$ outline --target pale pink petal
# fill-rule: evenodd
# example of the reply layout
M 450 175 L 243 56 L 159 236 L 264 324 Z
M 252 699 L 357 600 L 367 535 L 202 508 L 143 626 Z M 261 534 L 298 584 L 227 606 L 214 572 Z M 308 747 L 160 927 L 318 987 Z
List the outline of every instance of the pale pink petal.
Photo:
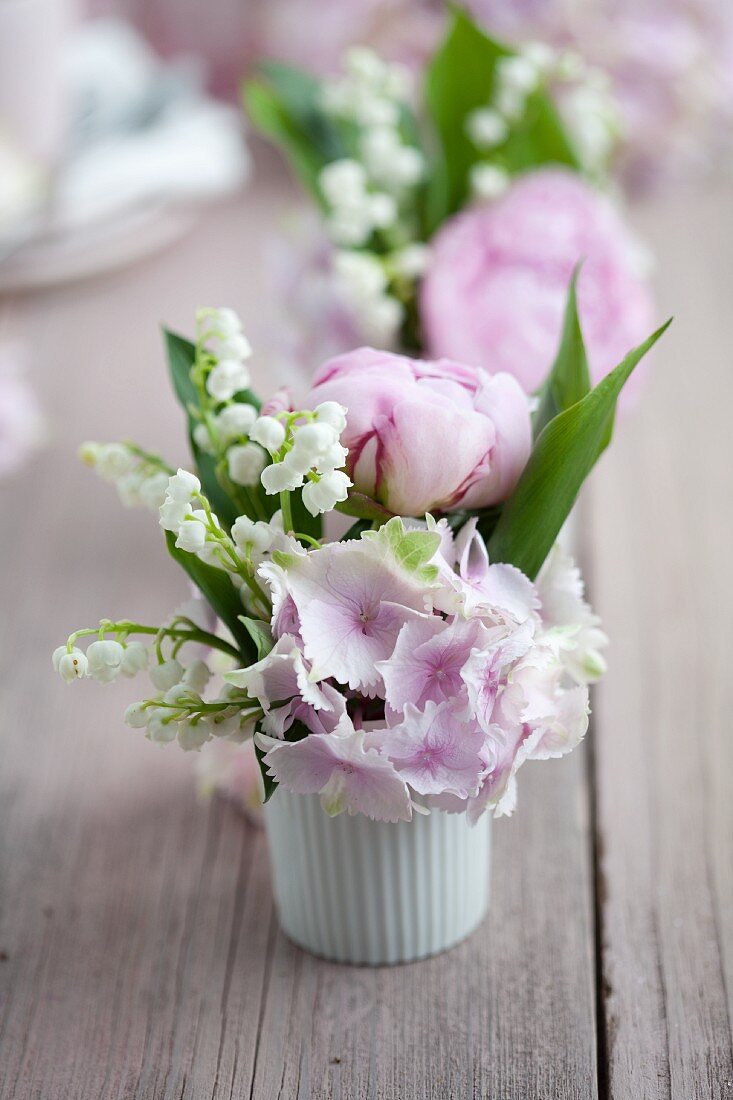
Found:
M 332 815 L 345 811 L 351 814 L 362 813 L 375 820 L 394 822 L 411 819 L 411 803 L 406 785 L 389 761 L 374 750 L 364 751 L 364 734 L 352 728 L 346 735 L 332 734 L 312 734 L 295 743 L 281 742 L 271 747 L 264 758 L 270 774 L 286 789 L 297 794 L 320 794 L 326 811 Z
M 297 696 L 316 709 L 331 709 L 331 705 L 318 685 L 311 681 L 297 640 L 288 635 L 283 635 L 265 658 L 249 667 L 225 674 L 225 679 L 230 683 L 246 691 L 250 698 L 259 700 L 264 710 L 268 711 L 273 704 L 286 701 Z
M 301 558 L 294 559 L 287 570 L 288 584 L 300 618 L 305 653 L 313 666 L 312 676 L 322 679 L 332 677 L 354 689 L 373 695 L 381 686 L 381 677 L 374 665 L 391 654 L 401 627 L 425 606 L 426 590 L 402 574 L 390 562 L 383 560 L 383 552 L 375 539 L 373 542 L 330 544 Z
M 386 702 L 397 712 L 409 702 L 420 708 L 428 701 L 439 702 L 453 699 L 463 691 L 462 669 L 485 630 L 480 622 L 460 620 L 449 623 L 436 615 L 412 620 L 403 626 L 391 657 L 377 665 L 384 681 Z
M 390 758 L 404 779 L 419 794 L 454 794 L 462 798 L 477 794 L 481 773 L 485 769 L 480 755 L 485 736 L 478 727 L 466 720 L 465 710 L 452 703 L 443 702 L 439 704 L 428 703 L 423 712 L 408 703 L 405 708 L 402 723 L 382 732 L 380 739 L 381 752 Z

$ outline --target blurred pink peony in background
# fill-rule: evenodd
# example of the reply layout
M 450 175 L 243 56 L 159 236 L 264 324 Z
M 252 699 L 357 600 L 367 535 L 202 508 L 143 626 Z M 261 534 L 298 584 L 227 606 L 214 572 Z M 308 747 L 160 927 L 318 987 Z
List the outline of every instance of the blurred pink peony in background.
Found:
M 639 272 L 642 253 L 611 203 L 578 177 L 562 169 L 544 169 L 521 176 L 502 199 L 490 205 L 475 207 L 450 219 L 433 239 L 431 263 L 422 287 L 421 312 L 424 340 L 431 355 L 450 356 L 495 371 L 510 372 L 528 392 L 535 390 L 547 375 L 558 347 L 569 282 L 576 264 L 583 261 L 578 287 L 579 307 L 593 380 L 598 380 L 611 370 L 632 347 L 640 343 L 653 328 L 653 300 L 646 282 Z
M 375 499 L 395 514 L 419 516 L 429 510 L 456 510 L 489 506 L 504 500 L 513 489 L 528 458 L 532 441 L 528 402 L 518 383 L 508 374 L 493 374 L 451 361 L 427 362 L 365 347 L 328 361 L 314 376 L 314 386 L 305 402 L 309 408 L 325 401 L 336 401 L 347 407 L 347 426 L 340 439 L 349 450 L 347 468 L 357 490 Z
M 38 445 L 43 435 L 43 422 L 37 402 L 25 378 L 22 368 L 20 347 L 13 343 L 0 344 L 0 479 L 14 472 Z

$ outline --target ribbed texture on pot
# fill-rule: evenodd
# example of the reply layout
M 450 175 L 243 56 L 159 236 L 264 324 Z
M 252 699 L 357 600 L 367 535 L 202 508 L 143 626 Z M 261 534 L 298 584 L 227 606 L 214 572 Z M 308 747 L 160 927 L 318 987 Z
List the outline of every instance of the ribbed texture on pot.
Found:
M 277 907 L 284 932 L 297 944 L 318 955 L 335 961 L 376 965 L 404 962 L 435 954 L 460 942 L 477 927 L 489 907 L 490 819 L 487 814 L 472 828 L 463 816 L 434 811 L 428 817 L 415 814 L 412 821 L 393 824 L 371 821 L 362 815 L 329 818 L 321 808 L 318 796 L 295 796 L 280 788 L 264 809 Z

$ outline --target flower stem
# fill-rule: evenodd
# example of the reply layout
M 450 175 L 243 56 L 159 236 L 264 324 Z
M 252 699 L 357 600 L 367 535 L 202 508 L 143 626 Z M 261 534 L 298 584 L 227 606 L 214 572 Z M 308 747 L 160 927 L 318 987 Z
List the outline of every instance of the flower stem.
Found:
M 283 521 L 283 529 L 286 534 L 290 534 L 294 533 L 293 521 L 290 498 L 290 492 L 286 490 L 281 492 L 279 495 Z
M 66 647 L 71 651 L 75 642 L 82 637 L 107 633 L 156 635 L 189 641 L 193 641 L 221 651 L 239 660 L 241 656 L 238 650 L 223 639 L 214 634 L 199 628 L 191 629 L 175 629 L 167 627 L 157 627 L 140 624 L 125 620 L 114 622 L 110 620 L 103 620 L 99 627 L 82 629 L 70 634 Z

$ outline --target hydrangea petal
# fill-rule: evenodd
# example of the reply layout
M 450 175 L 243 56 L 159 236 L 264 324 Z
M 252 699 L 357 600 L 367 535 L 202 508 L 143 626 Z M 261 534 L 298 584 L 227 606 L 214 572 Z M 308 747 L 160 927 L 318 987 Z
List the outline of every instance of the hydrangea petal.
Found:
M 394 822 L 411 820 L 412 811 L 408 788 L 389 760 L 373 749 L 364 750 L 364 733 L 352 729 L 346 734 L 313 734 L 297 742 L 278 742 L 271 745 L 264 758 L 270 774 L 286 789 L 296 794 L 320 794 L 325 811 L 332 815 L 345 811 L 351 814 L 362 813 L 374 820 Z
M 465 710 L 453 702 L 428 703 L 422 712 L 410 704 L 405 707 L 402 723 L 371 736 L 379 739 L 380 751 L 389 757 L 401 775 L 417 793 L 426 795 L 450 793 L 462 798 L 477 794 L 484 765 L 480 755 L 484 742 L 484 734 L 476 725 L 466 720 Z

